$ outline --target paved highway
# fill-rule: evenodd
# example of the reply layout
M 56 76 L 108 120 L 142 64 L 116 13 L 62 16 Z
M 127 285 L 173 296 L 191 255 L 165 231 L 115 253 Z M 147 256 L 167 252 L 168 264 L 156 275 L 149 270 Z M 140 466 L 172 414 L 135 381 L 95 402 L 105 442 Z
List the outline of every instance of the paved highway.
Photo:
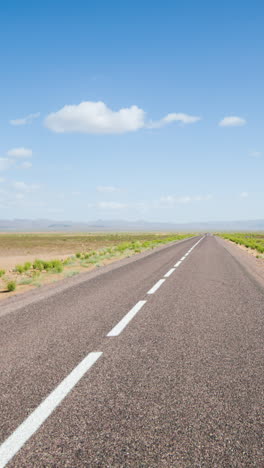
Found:
M 136 467 L 264 467 L 263 424 L 264 367 L 263 360 L 264 330 L 264 290 L 214 236 L 199 236 L 161 249 L 146 256 L 129 259 L 129 263 L 109 268 L 88 279 L 57 293 L 16 308 L 0 317 L 0 364 L 1 368 L 0 399 L 1 414 L 0 427 L 0 467 Z

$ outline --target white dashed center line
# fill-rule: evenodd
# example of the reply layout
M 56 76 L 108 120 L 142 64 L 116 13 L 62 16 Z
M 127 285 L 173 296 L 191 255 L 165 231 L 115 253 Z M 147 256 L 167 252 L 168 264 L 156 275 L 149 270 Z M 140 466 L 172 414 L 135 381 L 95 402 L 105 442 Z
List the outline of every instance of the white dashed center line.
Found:
M 146 293 L 149 294 L 154 294 L 157 290 L 165 281 L 165 279 L 161 279 Z
M 102 354 L 102 352 L 90 352 L 72 371 L 27 418 L 10 436 L 0 447 L 0 468 L 3 468 L 28 440 L 39 428 L 74 387 L 84 375 L 89 370 Z
M 171 268 L 164 276 L 164 278 L 166 278 L 170 276 L 175 270 L 175 268 Z
M 133 318 L 144 305 L 147 301 L 146 300 L 142 300 L 137 303 L 121 320 L 107 335 L 108 337 L 117 336 L 120 334 L 127 325 Z
M 26 419 L 6 440 L 0 447 L 0 468 L 4 468 L 6 465 L 31 437 L 40 427 L 80 380 L 99 358 L 104 353 L 100 352 L 90 352 L 70 373 Z M 147 301 L 142 299 L 131 309 L 107 335 L 109 337 L 118 336 L 143 306 Z M 159 288 L 174 271 L 199 243 L 204 238 L 201 238 L 197 243 L 192 246 L 189 250 L 164 276 L 164 278 L 159 280 L 146 294 L 154 294 Z

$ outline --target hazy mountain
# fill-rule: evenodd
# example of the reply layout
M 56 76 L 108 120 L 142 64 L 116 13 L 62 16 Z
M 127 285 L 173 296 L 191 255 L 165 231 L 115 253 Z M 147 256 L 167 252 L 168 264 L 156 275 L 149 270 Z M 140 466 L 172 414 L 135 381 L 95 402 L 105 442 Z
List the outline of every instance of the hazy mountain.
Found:
M 259 231 L 264 230 L 264 219 L 259 220 L 229 221 L 221 221 L 185 223 L 155 222 L 149 222 L 142 220 L 135 221 L 115 220 L 98 220 L 91 222 L 58 221 L 46 219 L 29 220 L 27 219 L 16 219 L 12 220 L 0 220 L 0 232 L 52 232 L 59 231 L 70 232 L 75 231 L 83 232 L 87 231 L 92 232 L 117 231 L 190 231 L 188 232 L 199 231 L 205 232 L 212 231 Z

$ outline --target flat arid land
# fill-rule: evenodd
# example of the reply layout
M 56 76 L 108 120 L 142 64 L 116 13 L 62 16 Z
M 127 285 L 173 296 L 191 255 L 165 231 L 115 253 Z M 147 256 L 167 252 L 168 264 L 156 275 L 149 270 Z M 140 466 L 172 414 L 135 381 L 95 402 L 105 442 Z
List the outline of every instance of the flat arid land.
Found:
M 147 233 L 93 234 L 81 233 L 76 234 L 54 233 L 21 233 L 13 234 L 1 233 L 0 238 L 0 299 L 45 284 L 54 282 L 65 277 L 73 276 L 89 269 L 102 266 L 127 256 L 133 255 L 148 249 L 152 249 L 160 245 L 190 237 L 193 234 Z M 8 288 L 9 283 L 13 283 L 13 288 Z

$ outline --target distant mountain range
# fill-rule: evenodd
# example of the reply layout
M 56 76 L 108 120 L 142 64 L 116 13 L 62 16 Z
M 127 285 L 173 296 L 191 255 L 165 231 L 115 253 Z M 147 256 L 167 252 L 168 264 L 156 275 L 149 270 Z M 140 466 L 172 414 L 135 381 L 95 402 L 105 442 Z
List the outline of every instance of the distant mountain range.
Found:
M 133 231 L 160 231 L 170 232 L 174 231 L 181 232 L 205 232 L 228 231 L 264 231 L 264 219 L 256 220 L 199 222 L 189 223 L 149 222 L 142 220 L 135 221 L 115 220 L 99 220 L 92 222 L 57 221 L 46 219 L 29 220 L 27 219 L 16 219 L 12 220 L 0 220 L 0 232 L 88 232 Z

